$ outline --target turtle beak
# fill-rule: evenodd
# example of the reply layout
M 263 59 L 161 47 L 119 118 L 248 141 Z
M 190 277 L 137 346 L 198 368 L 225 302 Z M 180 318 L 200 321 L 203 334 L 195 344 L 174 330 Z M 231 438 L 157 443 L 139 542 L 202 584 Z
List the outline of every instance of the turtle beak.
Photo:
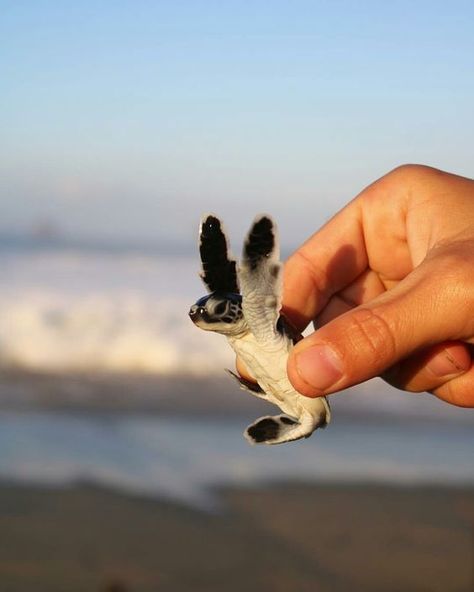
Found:
M 188 313 L 191 320 L 196 324 L 201 320 L 202 320 L 202 311 L 203 311 L 202 307 L 197 306 L 199 305 L 193 304 L 195 305 L 192 305 Z

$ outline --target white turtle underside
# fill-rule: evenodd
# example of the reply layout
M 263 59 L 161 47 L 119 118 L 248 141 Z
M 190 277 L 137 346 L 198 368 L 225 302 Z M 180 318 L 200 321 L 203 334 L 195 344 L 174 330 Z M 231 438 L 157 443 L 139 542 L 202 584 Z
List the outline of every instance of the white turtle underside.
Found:
M 243 314 L 249 330 L 245 335 L 228 336 L 229 343 L 256 379 L 258 386 L 245 380 L 229 371 L 244 390 L 279 407 L 283 413 L 279 415 L 261 417 L 249 426 L 244 433 L 247 440 L 254 444 L 277 444 L 309 437 L 316 428 L 328 425 L 330 418 L 329 406 L 325 398 L 310 399 L 299 394 L 292 386 L 287 376 L 286 365 L 289 352 L 293 344 L 291 338 L 277 330 L 277 324 L 280 316 L 282 285 L 282 265 L 279 259 L 279 247 L 274 223 L 269 216 L 258 216 L 251 227 L 244 244 L 242 258 L 238 267 L 228 255 L 226 238 L 218 218 L 207 216 L 201 226 L 201 258 L 203 262 L 202 278 L 211 291 L 218 289 L 225 290 L 232 282 L 241 288 Z M 226 286 L 216 286 L 215 277 L 225 277 Z M 209 264 L 211 250 L 216 264 Z M 217 264 L 226 272 L 222 275 L 218 273 Z M 206 280 L 206 273 L 213 281 L 213 287 Z M 229 269 L 233 270 L 237 277 L 229 277 Z M 214 249 L 203 246 L 206 240 Z M 204 262 L 203 251 L 207 255 Z M 208 223 L 212 217 L 213 224 Z

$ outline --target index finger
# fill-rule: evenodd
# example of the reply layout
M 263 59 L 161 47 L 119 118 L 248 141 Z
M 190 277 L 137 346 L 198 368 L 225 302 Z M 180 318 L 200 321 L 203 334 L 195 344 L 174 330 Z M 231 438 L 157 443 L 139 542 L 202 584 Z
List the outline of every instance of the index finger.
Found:
M 362 227 L 360 209 L 356 199 L 338 213 L 289 257 L 284 267 L 283 312 L 301 332 L 325 305 L 331 296 L 356 279 L 367 267 L 368 261 Z
M 382 280 L 399 280 L 413 267 L 406 239 L 405 218 L 409 185 L 402 169 L 396 169 L 365 189 L 318 231 L 307 240 L 286 262 L 284 272 L 283 311 L 300 331 L 321 311 L 332 296 L 349 285 L 368 268 L 374 270 Z

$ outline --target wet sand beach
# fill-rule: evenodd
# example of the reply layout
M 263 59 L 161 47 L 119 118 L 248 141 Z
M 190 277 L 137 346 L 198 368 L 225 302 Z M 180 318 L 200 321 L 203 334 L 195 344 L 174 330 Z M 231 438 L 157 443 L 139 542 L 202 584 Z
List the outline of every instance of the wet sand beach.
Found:
M 206 512 L 172 502 L 125 495 L 82 484 L 61 489 L 4 483 L 0 488 L 0 583 L 3 592 L 81 592 L 85 591 L 118 592 L 256 591 L 381 592 L 471 592 L 474 588 L 474 489 L 464 488 L 375 486 L 366 484 L 310 485 L 290 483 L 247 489 L 223 489 L 217 492 L 223 503 L 219 512 Z
M 268 408 L 242 393 L 226 378 L 175 378 L 29 375 L 4 372 L 0 381 L 1 460 L 0 505 L 0 592 L 289 592 L 474 592 L 474 491 L 472 473 L 472 414 L 439 406 L 428 398 L 406 400 L 394 392 L 385 414 L 371 412 L 379 392 L 362 391 L 334 401 L 335 424 L 308 441 L 276 450 L 249 448 L 240 436 L 245 424 Z M 212 483 L 228 483 L 205 496 Z M 271 477 L 273 485 L 256 485 Z M 373 485 L 382 478 L 386 485 Z

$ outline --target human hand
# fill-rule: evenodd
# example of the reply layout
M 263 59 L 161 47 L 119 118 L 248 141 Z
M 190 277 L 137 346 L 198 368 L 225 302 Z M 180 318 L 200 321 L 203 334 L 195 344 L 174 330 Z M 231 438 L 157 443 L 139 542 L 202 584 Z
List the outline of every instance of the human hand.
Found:
M 430 391 L 443 400 L 459 406 L 474 407 L 474 368 L 471 361 L 470 344 L 474 344 L 474 181 L 424 166 L 407 165 L 398 168 L 369 186 L 296 251 L 285 264 L 283 312 L 300 331 L 313 319 L 316 331 L 295 345 L 288 362 L 288 377 L 299 392 L 312 397 L 330 394 L 379 375 L 392 385 L 413 392 Z

